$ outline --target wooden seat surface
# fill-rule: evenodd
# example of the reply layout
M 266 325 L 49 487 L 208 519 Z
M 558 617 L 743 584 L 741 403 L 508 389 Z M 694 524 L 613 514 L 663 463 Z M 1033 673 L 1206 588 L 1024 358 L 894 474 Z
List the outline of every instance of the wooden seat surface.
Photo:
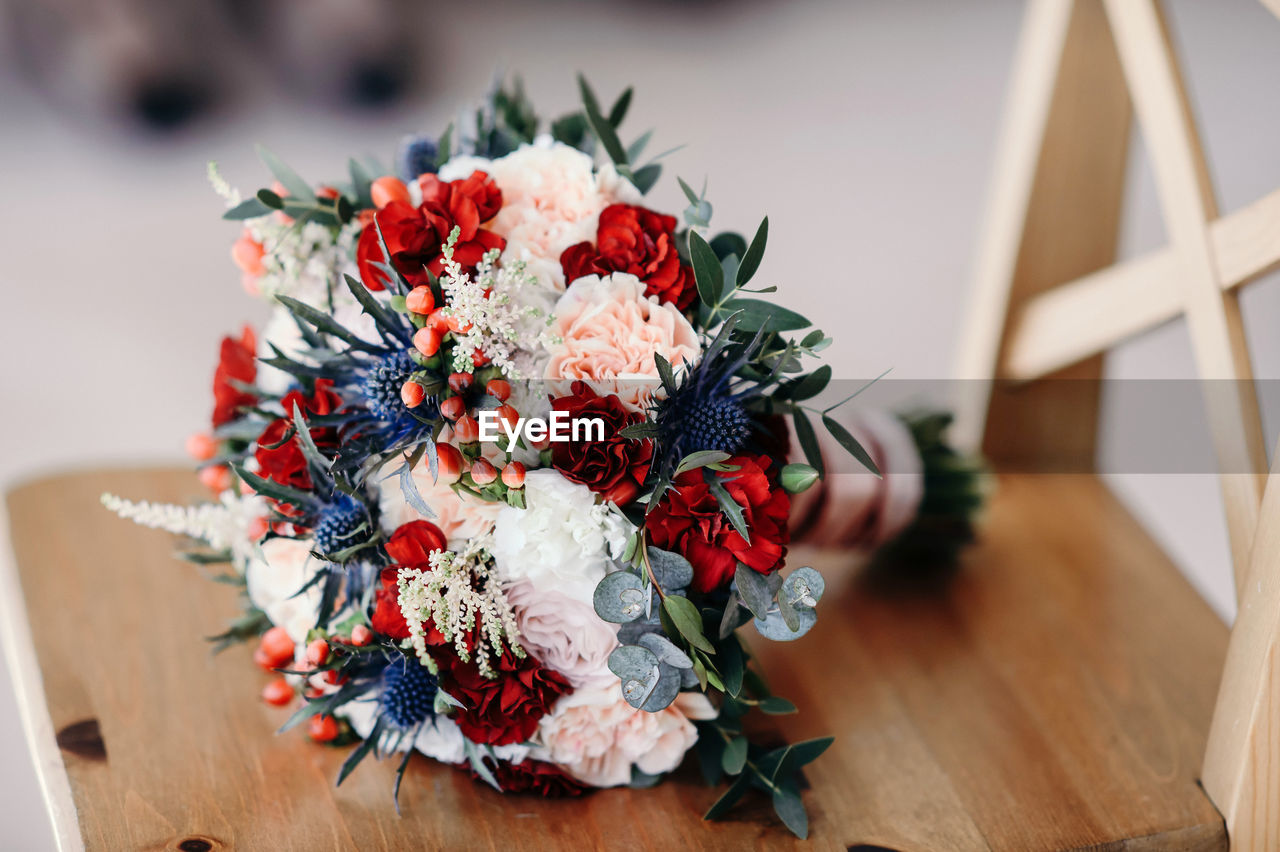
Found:
M 1003 476 L 977 546 L 946 594 L 884 594 L 838 576 L 848 571 L 832 553 L 811 560 L 834 577 L 813 632 L 796 644 L 758 643 L 775 692 L 794 700 L 801 713 L 765 721 L 790 739 L 835 734 L 833 748 L 808 768 L 811 844 L 824 850 L 869 845 L 905 850 L 1109 848 L 1179 850 L 1226 849 L 1222 820 L 1197 783 L 1228 632 L 1131 517 L 1093 476 Z M 20 591 L 11 583 L 6 601 L 16 680 L 61 834 L 80 834 L 89 849 L 325 849 L 787 848 L 793 844 L 763 799 L 749 798 L 722 823 L 703 823 L 699 816 L 717 796 L 688 766 L 658 789 L 603 791 L 575 801 L 502 796 L 449 767 L 414 760 L 403 786 L 399 817 L 391 800 L 392 762 L 367 762 L 337 790 L 332 783 L 346 750 L 313 746 L 298 732 L 274 735 L 287 713 L 257 701 L 264 677 L 241 647 L 213 657 L 201 637 L 219 632 L 235 610 L 234 590 L 199 577 L 199 568 L 174 561 L 170 537 L 116 519 L 97 504 L 100 492 L 178 502 L 200 496 L 194 477 L 179 470 L 135 470 L 66 475 L 20 487 L 7 498 Z M 74 810 L 58 800 L 64 766 Z

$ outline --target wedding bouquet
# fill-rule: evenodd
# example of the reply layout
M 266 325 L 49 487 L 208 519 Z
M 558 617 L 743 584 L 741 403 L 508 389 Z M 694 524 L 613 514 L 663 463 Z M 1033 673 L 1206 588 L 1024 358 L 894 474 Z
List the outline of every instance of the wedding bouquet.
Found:
M 217 502 L 197 507 L 158 506 L 105 496 L 104 503 L 127 517 L 201 540 L 192 561 L 231 564 L 228 580 L 245 588 L 246 614 L 220 639 L 256 641 L 255 661 L 275 675 L 262 692 L 269 704 L 300 705 L 284 728 L 305 723 L 313 740 L 353 747 L 337 783 L 368 755 L 400 754 L 396 793 L 412 752 L 465 768 L 500 791 L 576 796 L 587 788 L 649 784 L 676 767 L 694 744 L 709 781 L 734 780 L 706 816 L 720 816 L 752 786 L 768 791 L 781 821 L 801 837 L 808 831 L 797 773 L 831 744 L 828 737 L 768 749 L 748 741 L 742 721 L 749 711 L 795 713 L 753 668 L 739 631 L 775 641 L 797 640 L 815 625 L 824 578 L 809 566 L 784 572 L 793 499 L 824 477 L 823 445 L 840 446 L 870 470 L 889 456 L 915 483 L 867 495 L 860 520 L 866 541 L 887 542 L 921 516 L 923 482 L 956 459 L 939 441 L 940 420 L 884 418 L 850 430 L 811 402 L 828 387 L 832 368 L 807 365 L 831 340 L 803 317 L 749 290 L 767 245 L 767 218 L 752 238 L 708 231 L 713 207 L 683 180 L 684 220 L 645 207 L 644 195 L 661 176 L 658 159 L 640 163 L 649 134 L 624 147 L 618 134 L 632 91 L 605 110 L 582 80 L 583 107 L 543 133 L 521 88 L 496 88 L 483 107 L 434 139 L 412 137 L 402 147 L 397 178 L 371 162 L 351 161 L 345 182 L 314 186 L 264 150 L 277 184 L 243 200 L 211 167 L 211 179 L 244 231 L 232 250 L 247 291 L 277 306 L 263 330 L 224 339 L 214 382 L 213 429 L 188 443 Z M 964 489 L 947 516 L 968 519 L 977 491 Z M 790 420 L 805 462 L 788 462 Z M 821 506 L 811 505 L 804 523 L 820 525 Z

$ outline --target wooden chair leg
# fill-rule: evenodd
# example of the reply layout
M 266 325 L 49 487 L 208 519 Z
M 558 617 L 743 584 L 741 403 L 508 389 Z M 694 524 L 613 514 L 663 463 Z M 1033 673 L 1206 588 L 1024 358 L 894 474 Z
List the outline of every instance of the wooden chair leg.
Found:
M 1007 110 L 997 160 L 997 177 L 978 257 L 975 288 L 957 365 L 961 379 L 984 379 L 999 375 L 1007 344 L 1008 317 L 1034 295 L 1110 264 L 1116 256 L 1131 112 L 1123 75 L 1100 0 L 1035 0 L 1029 5 L 1014 71 L 1014 87 Z M 1101 357 L 1095 357 L 1054 374 L 1056 380 L 1019 388 L 968 381 L 958 402 L 957 440 L 976 447 L 985 432 L 984 449 L 996 463 L 1085 470 L 1093 465 Z

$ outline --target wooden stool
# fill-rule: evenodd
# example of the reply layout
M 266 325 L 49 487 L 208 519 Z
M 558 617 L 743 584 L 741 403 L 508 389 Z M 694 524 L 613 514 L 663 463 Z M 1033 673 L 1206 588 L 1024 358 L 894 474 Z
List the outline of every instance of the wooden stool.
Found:
M 65 848 L 122 849 L 712 848 L 1069 849 L 1224 849 L 1229 825 L 1235 848 L 1276 849 L 1276 744 L 1266 738 L 1276 686 L 1272 675 L 1280 590 L 1280 485 L 1269 494 L 1252 566 L 1249 556 L 1260 511 L 1261 475 L 1223 477 L 1242 611 L 1232 635 L 1094 475 L 1002 475 L 982 536 L 949 590 L 892 596 L 834 579 L 816 629 L 799 644 L 756 643 L 774 689 L 800 706 L 800 714 L 765 720 L 790 739 L 836 734 L 828 753 L 808 768 L 811 841 L 803 845 L 784 832 L 765 801 L 749 797 L 725 822 L 703 823 L 699 817 L 716 797 L 687 767 L 657 789 L 609 790 L 567 802 L 499 796 L 462 772 L 424 760 L 411 762 L 397 817 L 390 795 L 393 765 L 368 763 L 336 790 L 332 784 L 345 751 L 315 747 L 302 736 L 273 734 L 286 713 L 256 700 L 263 679 L 242 647 L 212 658 L 200 636 L 217 633 L 235 610 L 234 592 L 173 561 L 168 537 L 121 522 L 97 505 L 101 491 L 179 502 L 199 495 L 194 477 L 183 471 L 141 470 L 64 475 L 19 488 L 7 499 L 15 563 L 3 589 L 5 640 L 29 737 L 58 834 Z M 1280 193 L 1223 219 L 1214 212 L 1157 6 L 1150 0 L 1033 0 L 1024 32 L 992 217 L 962 364 L 965 378 L 1099 377 L 1100 354 L 1125 336 L 1186 311 L 1203 376 L 1248 378 L 1232 288 L 1280 260 Z M 1057 411 L 1032 384 L 968 401 L 961 433 L 985 441 L 994 458 L 1092 458 L 1097 398 Z M 1131 94 L 1149 139 L 1174 244 L 1150 256 L 1112 267 Z M 1224 471 L 1265 470 L 1255 403 L 1243 389 L 1231 409 L 1213 420 Z M 810 560 L 837 579 L 847 556 L 796 552 L 792 564 Z

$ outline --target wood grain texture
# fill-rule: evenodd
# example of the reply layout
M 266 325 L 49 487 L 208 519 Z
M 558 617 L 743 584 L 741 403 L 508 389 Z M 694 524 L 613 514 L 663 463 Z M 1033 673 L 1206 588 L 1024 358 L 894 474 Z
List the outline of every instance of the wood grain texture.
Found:
M 849 579 L 848 561 L 829 553 L 811 559 L 831 577 L 817 628 L 798 644 L 758 643 L 774 689 L 802 707 L 796 716 L 768 718 L 764 726 L 794 739 L 832 733 L 836 744 L 808 771 L 811 848 L 842 849 L 868 843 L 899 850 L 1146 849 L 1225 849 L 1223 822 L 1196 783 L 1226 643 L 1226 630 L 1107 490 L 1091 476 L 1002 477 L 984 535 L 948 594 L 886 595 Z M 193 476 L 181 471 L 118 471 L 53 478 L 24 487 L 9 497 L 15 552 L 36 655 L 21 661 L 29 676 L 42 679 L 48 707 L 26 707 L 64 734 L 61 755 L 74 797 L 78 830 L 89 849 L 176 849 L 183 840 L 204 838 L 211 849 L 610 848 L 787 848 L 795 846 L 761 799 L 750 799 L 724 823 L 704 824 L 699 816 L 716 796 L 687 768 L 655 790 L 606 790 L 579 800 L 555 801 L 499 796 L 458 771 L 422 760 L 410 766 L 398 818 L 390 799 L 391 763 L 363 765 L 339 790 L 331 785 L 345 751 L 314 746 L 299 734 L 274 735 L 286 713 L 256 700 L 265 677 L 239 648 L 213 658 L 200 636 L 215 633 L 234 610 L 234 594 L 173 559 L 169 536 L 117 520 L 97 505 L 100 491 L 171 501 L 199 496 Z

